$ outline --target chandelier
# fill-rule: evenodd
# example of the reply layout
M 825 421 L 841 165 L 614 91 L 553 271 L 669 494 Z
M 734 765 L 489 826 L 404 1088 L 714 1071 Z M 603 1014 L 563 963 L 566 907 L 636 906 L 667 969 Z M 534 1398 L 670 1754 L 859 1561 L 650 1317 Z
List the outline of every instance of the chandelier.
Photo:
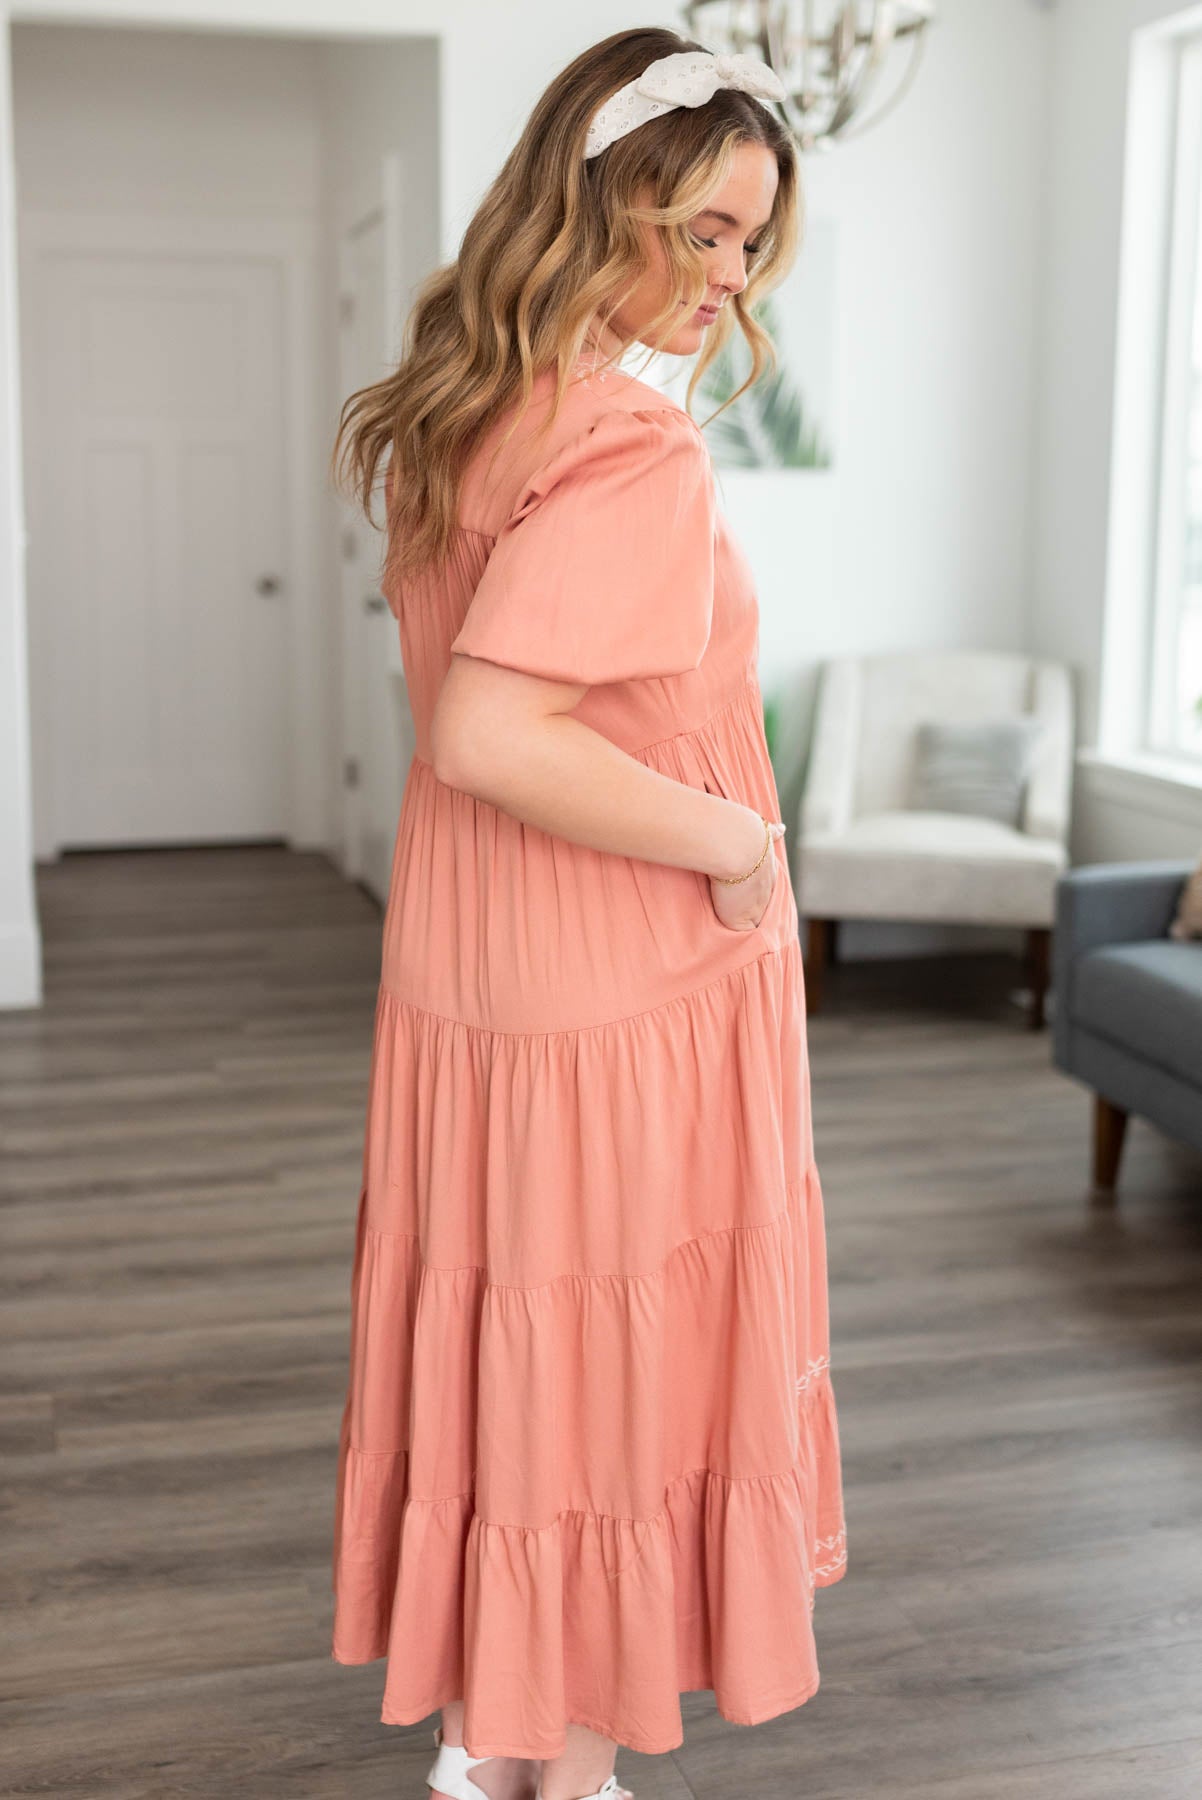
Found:
M 778 104 L 803 151 L 830 148 L 834 140 L 857 136 L 894 108 L 912 84 L 936 9 L 935 0 L 686 0 L 682 10 L 688 30 L 715 52 L 755 54 L 774 69 L 786 89 L 786 98 Z M 896 71 L 895 45 L 906 51 L 902 72 L 881 99 L 884 65 Z

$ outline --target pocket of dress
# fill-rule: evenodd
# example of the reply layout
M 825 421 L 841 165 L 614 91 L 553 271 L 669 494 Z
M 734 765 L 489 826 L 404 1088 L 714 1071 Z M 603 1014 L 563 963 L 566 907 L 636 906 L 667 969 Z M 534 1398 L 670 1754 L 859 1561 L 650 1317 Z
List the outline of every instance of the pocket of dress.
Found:
M 743 928 L 729 926 L 721 919 L 714 906 L 709 876 L 703 872 L 697 871 L 698 889 L 702 904 L 713 927 L 725 937 L 732 939 L 748 939 L 754 937 L 761 931 L 763 923 L 768 917 L 776 898 L 775 886 L 763 921 L 753 927 Z
M 716 928 L 729 938 L 749 938 L 775 932 L 779 929 L 779 916 L 777 909 L 781 901 L 780 889 L 782 882 L 788 883 L 788 868 L 783 852 L 783 840 L 773 839 L 770 853 L 779 858 L 777 877 L 762 918 L 755 926 L 745 929 L 729 927 L 719 917 L 713 905 L 709 879 L 703 872 L 698 872 L 699 885 L 705 905 Z M 704 776 L 702 786 L 707 792 L 731 798 Z M 774 944 L 780 941 L 776 935 L 769 935 L 765 940 Z
M 796 935 L 798 930 L 798 918 L 792 894 L 791 878 L 783 838 L 774 840 L 772 851 L 778 862 L 776 878 L 765 912 L 754 930 L 774 949 L 783 947 L 789 935 Z

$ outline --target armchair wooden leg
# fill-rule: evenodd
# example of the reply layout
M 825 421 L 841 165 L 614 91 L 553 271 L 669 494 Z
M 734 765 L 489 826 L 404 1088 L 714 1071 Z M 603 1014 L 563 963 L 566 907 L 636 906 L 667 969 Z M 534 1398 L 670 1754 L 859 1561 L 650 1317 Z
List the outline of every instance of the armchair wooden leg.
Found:
M 1127 1124 L 1128 1114 L 1099 1094 L 1094 1094 L 1093 1181 L 1096 1190 L 1113 1200 L 1115 1186 Z
M 806 945 L 803 959 L 806 1003 L 807 1014 L 812 1015 L 820 1009 L 823 999 L 825 971 L 828 963 L 833 921 L 810 917 L 807 921 Z
M 1032 1029 L 1042 1029 L 1045 1024 L 1045 1004 L 1049 975 L 1051 931 L 1047 928 L 1031 928 L 1026 935 L 1026 962 L 1031 995 L 1029 1022 Z

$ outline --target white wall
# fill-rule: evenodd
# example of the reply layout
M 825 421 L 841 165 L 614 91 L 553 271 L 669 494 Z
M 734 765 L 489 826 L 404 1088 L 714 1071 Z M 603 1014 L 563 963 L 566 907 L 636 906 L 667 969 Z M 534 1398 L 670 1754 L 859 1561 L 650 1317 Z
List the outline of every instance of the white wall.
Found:
M 834 651 L 870 644 L 970 643 L 1008 648 L 1022 644 L 1029 608 L 1037 289 L 1046 183 L 1042 152 L 1051 108 L 1048 52 L 1055 21 L 1029 0 L 946 0 L 915 88 L 894 115 L 860 141 L 807 164 L 810 207 L 839 224 L 842 242 L 842 466 L 831 488 L 835 553 L 829 580 L 809 583 L 801 606 L 778 579 L 783 557 L 798 558 L 787 519 L 758 524 L 748 548 L 764 589 L 765 686 L 790 681 L 804 706 L 816 661 Z M 630 23 L 629 11 L 608 0 L 582 0 L 569 10 L 546 0 L 529 0 L 518 14 L 473 0 L 307 0 L 123 0 L 123 19 L 350 35 L 395 32 L 438 35 L 443 184 L 438 203 L 442 257 L 454 255 L 463 227 L 545 81 L 583 45 Z M 30 0 L 20 17 L 113 17 L 114 0 Z M 848 953 L 905 940 L 864 926 L 846 937 Z M 639 21 L 679 22 L 674 6 L 649 5 Z
M 961 0 L 943 7 L 916 83 L 898 110 L 862 138 L 806 165 L 810 210 L 837 222 L 841 247 L 839 285 L 844 314 L 839 388 L 844 397 L 835 498 L 838 560 L 833 594 L 820 597 L 821 639 L 794 643 L 796 659 L 835 651 L 935 645 L 1022 648 L 1027 604 L 1030 486 L 1027 450 L 1034 417 L 1034 350 L 1047 94 L 1048 18 L 1025 0 Z
M 321 76 L 320 46 L 311 41 L 217 35 L 201 32 L 80 28 L 18 24 L 12 30 L 14 120 L 19 151 L 18 192 L 21 209 L 177 214 L 182 211 L 303 212 L 316 215 L 321 195 L 322 143 L 318 106 Z

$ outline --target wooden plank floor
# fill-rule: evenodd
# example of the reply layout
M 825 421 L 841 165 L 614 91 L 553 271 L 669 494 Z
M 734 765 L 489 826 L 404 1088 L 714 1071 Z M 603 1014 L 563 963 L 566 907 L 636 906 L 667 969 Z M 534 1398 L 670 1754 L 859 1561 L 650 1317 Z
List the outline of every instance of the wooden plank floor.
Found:
M 318 856 L 255 848 L 75 856 L 37 873 L 48 972 L 45 1010 L 0 1015 L 0 1143 L 3 1153 L 0 1793 L 112 1800 L 424 1797 L 432 1723 L 401 1731 L 378 1723 L 383 1664 L 344 1669 L 328 1658 L 332 1483 L 346 1366 L 350 1256 L 379 948 L 379 910 Z M 1117 1210 L 1087 1204 L 1088 1097 L 1050 1068 L 1048 1037 L 1024 1029 L 1009 959 L 979 957 L 833 968 L 826 1009 L 809 1023 L 817 1144 L 828 1216 L 834 1378 L 843 1435 L 850 1564 L 845 1580 L 816 1599 L 822 1687 L 796 1712 L 750 1730 L 725 1724 L 705 1694 L 685 1697 L 686 1743 L 670 1757 L 619 1756 L 619 1772 L 642 1800 L 1195 1800 L 1202 1791 L 1202 1160 L 1133 1121 Z

